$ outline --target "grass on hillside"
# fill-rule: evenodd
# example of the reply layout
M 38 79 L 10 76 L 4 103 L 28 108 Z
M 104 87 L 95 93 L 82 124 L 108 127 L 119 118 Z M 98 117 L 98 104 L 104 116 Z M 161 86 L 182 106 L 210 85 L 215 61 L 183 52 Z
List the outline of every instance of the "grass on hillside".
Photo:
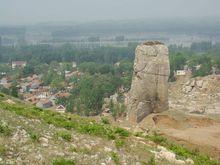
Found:
M 73 114 L 62 114 L 48 110 L 44 110 L 21 102 L 17 102 L 16 104 L 9 104 L 3 101 L 7 96 L 0 93 L 0 109 L 7 110 L 28 118 L 39 119 L 49 124 L 53 124 L 54 126 L 64 128 L 68 130 L 74 130 L 80 133 L 87 134 L 104 138 L 112 140 L 115 140 L 115 144 L 117 148 L 125 146 L 125 142 L 126 138 L 134 134 L 122 128 L 114 127 L 109 124 L 98 123 L 95 121 L 88 118 L 84 118 Z M 175 153 L 178 157 L 184 159 L 189 158 L 193 158 L 195 165 L 218 165 L 219 162 L 212 160 L 207 156 L 201 155 L 199 152 L 191 151 L 180 145 L 174 144 L 173 142 L 169 142 L 166 138 L 157 134 L 156 133 L 150 136 L 143 136 L 142 133 L 137 133 L 134 135 L 145 138 L 146 140 L 150 140 L 169 149 Z M 71 134 L 65 131 L 66 132 L 61 132 L 57 133 L 57 136 L 62 138 L 67 141 L 71 141 Z M 59 164 L 59 162 L 65 162 L 65 159 L 56 160 L 54 164 Z M 118 160 L 116 155 L 112 154 L 112 157 L 114 158 L 115 164 Z M 38 139 L 33 132 L 33 140 L 38 140 Z M 4 133 L 6 128 L 0 128 L 0 131 Z M 7 128 L 6 131 L 7 133 Z
M 193 159 L 195 165 L 220 165 L 220 163 L 219 161 L 210 159 L 210 157 L 201 154 L 197 151 L 192 151 L 188 149 L 181 145 L 173 143 L 174 142 L 170 141 L 166 138 L 162 136 L 155 133 L 152 135 L 144 136 L 143 137 L 141 133 L 137 133 L 136 136 L 142 137 L 144 138 L 152 141 L 155 142 L 155 143 L 165 147 L 171 151 L 176 154 L 177 158 L 185 160 L 184 159 L 190 158 Z
M 3 101 L 0 101 L 0 107 L 1 109 L 10 111 L 22 116 L 29 118 L 35 119 L 39 119 L 49 124 L 52 124 L 57 127 L 61 127 L 66 129 L 68 130 L 72 129 L 80 133 L 92 135 L 101 137 L 114 140 L 120 138 L 125 137 L 129 137 L 130 133 L 126 130 L 118 127 L 114 127 L 110 125 L 102 124 L 88 118 L 79 117 L 79 116 L 71 114 L 62 114 L 48 110 L 44 110 L 27 104 L 19 103 L 13 104 L 9 104 Z

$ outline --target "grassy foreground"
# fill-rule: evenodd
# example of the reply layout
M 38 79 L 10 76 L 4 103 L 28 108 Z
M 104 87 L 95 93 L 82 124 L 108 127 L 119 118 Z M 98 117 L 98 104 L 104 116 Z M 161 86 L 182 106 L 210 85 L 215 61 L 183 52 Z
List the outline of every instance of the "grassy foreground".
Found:
M 135 136 L 142 137 L 143 139 L 152 141 L 155 143 L 163 146 L 174 152 L 178 158 L 183 159 L 191 158 L 196 165 L 216 165 L 220 164 L 218 161 L 210 159 L 208 156 L 203 155 L 196 151 L 191 151 L 184 147 L 176 144 L 157 134 L 156 133 L 152 135 L 145 136 L 141 133 L 134 134 L 122 128 L 118 127 L 114 127 L 109 124 L 99 123 L 91 119 L 87 118 L 80 117 L 76 115 L 72 114 L 62 114 L 48 110 L 43 110 L 34 106 L 29 105 L 5 95 L 0 93 L 0 109 L 10 111 L 19 115 L 29 118 L 34 119 L 38 119 L 45 123 L 52 124 L 57 127 L 64 128 L 68 130 L 73 130 L 79 133 L 83 134 L 87 134 L 111 140 L 115 140 L 115 144 L 117 148 L 124 147 L 127 139 L 128 141 L 128 137 Z M 65 132 L 61 132 L 56 136 L 60 136 L 64 139 L 69 140 L 69 136 Z M 4 101 L 10 99 L 15 100 L 16 104 L 10 104 Z M 59 162 L 64 160 L 56 160 L 54 164 L 59 164 Z M 0 128 L 3 131 L 7 133 L 7 128 Z M 117 160 L 115 157 L 113 154 L 113 157 Z

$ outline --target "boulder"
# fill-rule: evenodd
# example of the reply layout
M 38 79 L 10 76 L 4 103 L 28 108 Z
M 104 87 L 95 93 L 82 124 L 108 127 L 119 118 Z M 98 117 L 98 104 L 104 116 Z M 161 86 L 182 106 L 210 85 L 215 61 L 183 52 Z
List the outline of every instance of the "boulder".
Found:
M 128 100 L 127 104 L 128 110 L 128 118 L 130 122 L 138 123 L 143 119 L 150 113 L 156 113 L 164 111 L 168 109 L 168 81 L 170 70 L 169 64 L 168 49 L 165 45 L 159 42 L 153 41 L 155 42 L 147 42 L 137 46 L 135 54 L 134 68 L 132 81 L 131 88 L 129 92 Z

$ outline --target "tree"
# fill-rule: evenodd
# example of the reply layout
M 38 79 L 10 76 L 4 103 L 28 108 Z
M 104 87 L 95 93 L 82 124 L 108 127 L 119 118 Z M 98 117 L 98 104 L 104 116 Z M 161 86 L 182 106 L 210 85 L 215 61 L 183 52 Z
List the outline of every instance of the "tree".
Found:
M 23 72 L 23 76 L 26 77 L 32 74 L 34 74 L 34 67 L 32 65 L 28 65 L 24 67 Z
M 10 89 L 10 95 L 12 95 L 14 97 L 18 97 L 18 89 L 15 84 L 12 84 L 12 85 Z

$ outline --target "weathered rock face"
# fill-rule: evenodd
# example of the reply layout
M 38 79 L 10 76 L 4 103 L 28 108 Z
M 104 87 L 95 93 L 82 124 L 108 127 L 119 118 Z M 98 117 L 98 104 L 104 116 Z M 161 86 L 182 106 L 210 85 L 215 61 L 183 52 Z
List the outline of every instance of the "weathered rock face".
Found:
M 169 65 L 168 48 L 163 44 L 159 42 L 153 41 L 155 42 L 147 42 L 137 46 L 134 64 L 134 69 L 132 82 L 131 89 L 129 93 L 128 104 L 128 118 L 130 122 L 138 123 L 150 113 L 154 113 L 161 112 L 168 109 L 168 79 L 170 70 Z

